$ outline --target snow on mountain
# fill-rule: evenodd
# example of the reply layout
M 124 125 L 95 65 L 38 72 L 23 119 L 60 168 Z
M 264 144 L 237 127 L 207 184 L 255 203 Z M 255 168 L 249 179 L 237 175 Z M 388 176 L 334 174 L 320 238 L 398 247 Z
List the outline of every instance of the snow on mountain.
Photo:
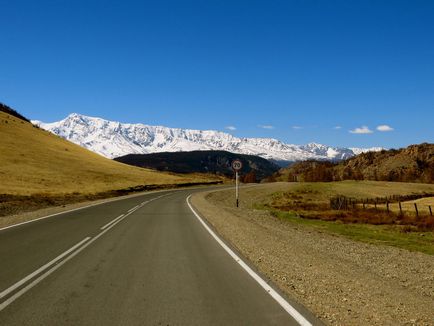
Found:
M 303 145 L 286 144 L 276 139 L 264 138 L 238 138 L 223 132 L 207 130 L 206 131 L 163 127 L 164 126 L 152 126 L 141 124 L 132 124 L 110 121 L 99 118 L 90 117 L 74 113 L 60 121 L 51 123 L 44 123 L 40 121 L 31 121 L 36 125 L 79 145 L 109 158 L 119 157 L 128 154 L 142 154 L 160 152 L 169 152 L 203 150 L 223 150 L 235 153 L 255 155 L 277 161 L 295 161 L 311 159 L 326 160 L 339 160 L 346 159 L 358 153 L 370 150 L 354 148 L 353 149 L 332 147 L 314 143 Z
M 353 150 L 354 155 L 357 155 L 368 152 L 378 152 L 386 149 L 382 147 L 373 147 L 371 148 L 349 148 L 352 152 Z

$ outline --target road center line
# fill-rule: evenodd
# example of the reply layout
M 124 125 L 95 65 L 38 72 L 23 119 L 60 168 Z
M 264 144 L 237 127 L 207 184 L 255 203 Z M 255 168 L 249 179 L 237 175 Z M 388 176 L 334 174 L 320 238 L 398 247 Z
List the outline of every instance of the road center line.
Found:
M 0 293 L 0 299 L 6 296 L 38 275 L 48 269 L 45 273 L 41 275 L 37 278 L 0 304 L 0 312 L 31 289 L 66 263 L 77 255 L 107 232 L 112 228 L 134 212 L 139 206 L 138 204 L 137 206 L 129 210 L 127 214 L 123 214 L 110 222 L 100 229 L 103 231 L 101 232 L 93 238 L 87 237 L 60 255 L 51 261 L 30 274 L 7 289 Z M 147 201 L 147 203 L 169 195 L 170 194 L 166 194 Z
M 86 242 L 92 238 L 88 237 L 87 237 L 66 251 L 38 269 L 24 278 L 13 285 L 2 292 L 0 294 L 0 299 L 1 299 L 18 288 L 31 279 L 51 266 L 72 252 Z
M 255 281 L 293 318 L 302 326 L 312 326 L 312 324 L 291 305 L 264 280 L 244 262 L 233 250 L 228 247 L 204 221 L 200 216 L 194 209 L 190 203 L 191 194 L 185 199 L 190 209 L 204 227 L 210 234 L 223 248 Z
M 103 230 L 113 223 L 117 221 L 117 220 L 121 218 L 126 214 L 123 214 L 119 216 L 108 223 L 99 229 Z
M 79 248 L 75 251 L 72 251 L 72 248 L 69 251 L 70 255 L 68 256 L 50 269 L 36 279 L 32 282 L 17 292 L 6 300 L 0 304 L 0 312 L 31 289 L 58 269 L 62 266 L 67 262 L 73 258 L 95 241 L 128 216 L 130 214 L 127 214 L 109 226 L 103 231 L 101 232 L 93 238 L 88 237 L 81 242 L 75 246 L 73 248 Z M 68 253 L 64 252 L 63 257 Z M 80 247 L 78 246 L 82 244 L 85 243 Z M 37 272 L 31 273 L 33 274 Z
M 129 212 L 129 213 L 137 209 L 139 206 L 138 205 L 134 207 L 127 211 Z

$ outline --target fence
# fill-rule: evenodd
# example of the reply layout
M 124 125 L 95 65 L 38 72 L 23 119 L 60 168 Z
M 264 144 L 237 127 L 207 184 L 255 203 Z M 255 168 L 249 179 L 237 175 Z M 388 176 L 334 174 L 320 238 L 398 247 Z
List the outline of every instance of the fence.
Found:
M 431 205 L 423 205 L 415 203 L 408 203 L 408 201 L 429 197 L 434 197 L 434 194 L 424 194 L 418 194 L 402 196 L 398 195 L 383 197 L 361 199 L 357 199 L 344 196 L 338 196 L 330 199 L 330 208 L 334 210 L 340 210 L 363 209 L 365 210 L 370 209 L 387 211 L 388 213 L 393 212 L 399 212 L 402 217 L 405 213 L 414 212 L 417 217 L 424 214 L 433 216 L 433 209 Z

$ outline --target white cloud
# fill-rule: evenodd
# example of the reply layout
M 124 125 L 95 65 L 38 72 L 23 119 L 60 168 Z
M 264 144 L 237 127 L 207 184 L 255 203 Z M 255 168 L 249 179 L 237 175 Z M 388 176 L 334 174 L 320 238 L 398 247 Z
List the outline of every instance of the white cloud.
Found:
M 340 126 L 336 126 L 332 129 L 339 130 L 343 128 Z
M 394 128 L 393 128 L 388 125 L 379 125 L 376 129 L 381 132 L 389 132 L 394 130 Z
M 234 131 L 238 129 L 234 126 L 226 126 L 225 129 L 232 131 Z
M 275 127 L 271 125 L 259 125 L 258 127 L 262 128 L 263 129 L 274 129 Z
M 370 127 L 364 126 L 357 128 L 354 129 L 349 131 L 350 133 L 357 134 L 371 134 L 374 132 L 368 128 Z
M 299 126 L 292 126 L 292 129 L 297 130 L 303 129 L 303 127 Z

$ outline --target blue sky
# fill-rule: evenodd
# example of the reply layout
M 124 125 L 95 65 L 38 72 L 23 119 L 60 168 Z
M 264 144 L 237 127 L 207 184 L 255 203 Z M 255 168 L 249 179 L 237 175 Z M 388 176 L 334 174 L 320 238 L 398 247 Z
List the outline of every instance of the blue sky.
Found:
M 242 137 L 272 137 L 291 143 L 301 144 L 313 141 L 336 146 L 369 146 L 402 147 L 413 143 L 434 142 L 434 1 L 336 1 L 330 0 L 256 1 L 40 1 L 0 0 L 0 101 L 13 107 L 30 118 L 49 122 L 59 120 L 72 112 L 127 122 L 135 122 L 186 128 L 223 130 Z

